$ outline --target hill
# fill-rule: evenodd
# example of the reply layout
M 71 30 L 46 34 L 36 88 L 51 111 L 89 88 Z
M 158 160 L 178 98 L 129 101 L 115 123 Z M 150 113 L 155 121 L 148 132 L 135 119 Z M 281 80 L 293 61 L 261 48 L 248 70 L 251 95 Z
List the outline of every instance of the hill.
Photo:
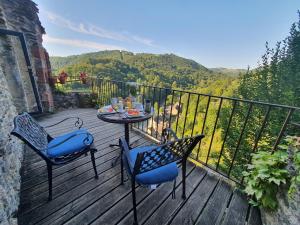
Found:
M 78 74 L 82 71 L 102 77 L 107 77 L 114 80 L 129 81 L 137 81 L 160 86 L 190 88 L 194 87 L 204 80 L 211 80 L 227 79 L 227 77 L 235 77 L 236 70 L 231 76 L 228 70 L 225 74 L 224 72 L 211 70 L 196 62 L 173 54 L 155 54 L 141 53 L 135 54 L 131 52 L 123 51 L 121 52 L 116 50 L 114 51 L 103 51 L 65 57 L 50 57 L 51 66 L 55 74 L 58 74 L 62 70 L 70 74 Z
M 228 68 L 219 67 L 215 68 L 208 68 L 211 70 L 215 72 L 220 73 L 226 75 L 233 76 L 231 77 L 236 77 L 247 72 L 247 70 L 245 69 L 236 69 Z

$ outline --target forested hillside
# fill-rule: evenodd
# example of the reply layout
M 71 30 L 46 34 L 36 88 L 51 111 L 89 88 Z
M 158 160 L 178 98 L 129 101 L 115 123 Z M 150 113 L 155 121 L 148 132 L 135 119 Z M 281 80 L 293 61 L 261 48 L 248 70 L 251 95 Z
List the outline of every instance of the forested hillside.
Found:
M 144 53 L 136 54 L 130 52 L 110 51 L 103 51 L 98 52 L 66 57 L 52 57 L 50 58 L 53 71 L 57 74 L 62 71 L 64 71 L 72 75 L 77 75 L 81 72 L 85 72 L 91 75 L 108 78 L 113 80 L 128 81 L 136 81 L 140 83 L 145 83 L 157 86 L 189 89 L 193 89 L 201 87 L 207 89 L 208 85 L 220 84 L 214 86 L 226 86 L 238 78 L 238 74 L 243 70 L 232 70 L 231 74 L 228 70 L 225 75 L 220 71 L 212 71 L 192 60 L 187 59 L 171 54 L 158 55 L 154 54 L 148 54 Z M 210 92 L 213 90 L 205 90 Z

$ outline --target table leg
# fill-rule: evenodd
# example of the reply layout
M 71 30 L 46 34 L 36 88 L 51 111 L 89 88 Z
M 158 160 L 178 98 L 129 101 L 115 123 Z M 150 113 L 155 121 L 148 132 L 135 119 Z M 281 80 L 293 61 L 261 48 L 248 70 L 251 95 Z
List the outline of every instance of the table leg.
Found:
M 125 139 L 129 147 L 129 149 L 131 149 L 130 144 L 129 129 L 129 124 L 127 123 L 125 123 L 124 126 Z M 123 159 L 120 159 L 120 154 L 111 164 L 112 167 L 114 167 L 117 163 L 119 159 L 121 160 Z M 118 146 L 119 145 L 111 144 L 110 147 L 114 146 Z
M 125 133 L 125 139 L 129 147 L 130 145 L 129 130 L 129 125 L 127 122 L 125 125 L 124 123 Z

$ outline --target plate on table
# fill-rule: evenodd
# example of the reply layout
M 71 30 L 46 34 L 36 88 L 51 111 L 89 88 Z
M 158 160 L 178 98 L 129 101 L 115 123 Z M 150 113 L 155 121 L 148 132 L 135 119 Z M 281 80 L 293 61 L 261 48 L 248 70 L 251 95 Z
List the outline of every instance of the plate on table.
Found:
M 129 110 L 128 110 L 127 114 L 128 118 L 132 118 L 141 117 L 145 115 L 144 112 L 140 112 L 140 111 L 135 109 L 131 109 Z
M 117 113 L 112 107 L 110 104 L 109 106 L 105 106 L 100 108 L 99 110 L 98 108 L 98 114 L 102 115 L 113 114 Z

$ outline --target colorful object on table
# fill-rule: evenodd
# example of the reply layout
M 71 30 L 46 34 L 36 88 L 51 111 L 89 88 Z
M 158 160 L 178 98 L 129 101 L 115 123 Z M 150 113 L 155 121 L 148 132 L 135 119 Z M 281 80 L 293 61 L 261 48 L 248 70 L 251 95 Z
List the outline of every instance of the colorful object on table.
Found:
M 144 116 L 144 113 L 139 111 L 138 109 L 129 109 L 127 112 L 128 117 L 137 117 Z
M 112 107 L 110 104 L 109 106 L 105 106 L 100 108 L 99 110 L 98 108 L 98 113 L 103 114 L 116 113 L 116 112 Z

